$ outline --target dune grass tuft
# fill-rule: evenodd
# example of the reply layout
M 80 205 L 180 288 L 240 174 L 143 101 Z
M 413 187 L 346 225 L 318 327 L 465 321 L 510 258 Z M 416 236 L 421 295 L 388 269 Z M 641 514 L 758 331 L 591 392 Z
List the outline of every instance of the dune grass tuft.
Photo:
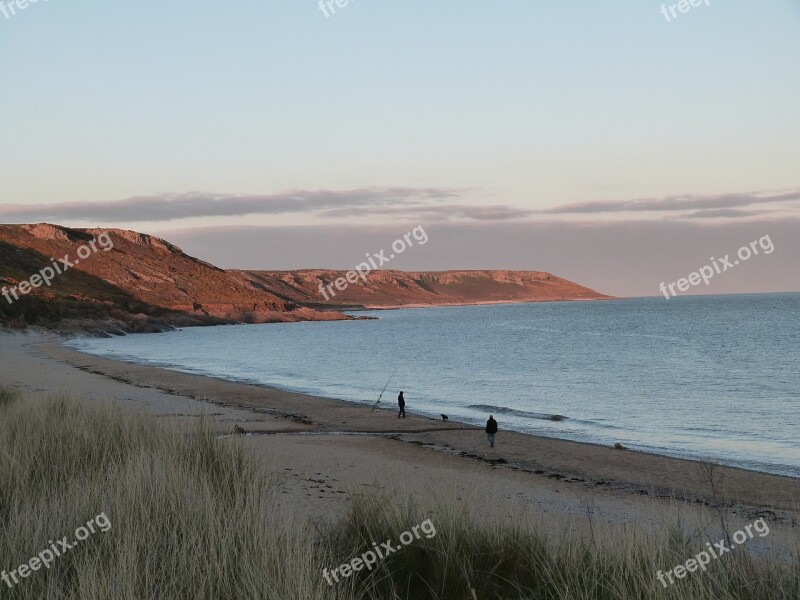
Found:
M 17 391 L 11 388 L 5 387 L 0 387 L 0 409 L 12 403 L 19 399 L 20 395 Z

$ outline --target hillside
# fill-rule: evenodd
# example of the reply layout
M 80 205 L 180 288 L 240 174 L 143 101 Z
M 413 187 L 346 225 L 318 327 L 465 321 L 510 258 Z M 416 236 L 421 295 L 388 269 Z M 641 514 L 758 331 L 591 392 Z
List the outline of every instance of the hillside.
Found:
M 494 270 L 427 272 L 375 271 L 366 275 L 366 280 L 349 285 L 342 291 L 327 286 L 346 275 L 346 271 L 326 270 L 299 270 L 295 271 L 238 271 L 244 278 L 260 289 L 288 300 L 313 306 L 385 308 L 407 306 L 426 306 L 513 302 L 526 302 L 605 299 L 609 297 L 546 272 Z M 320 288 L 321 283 L 329 299 L 327 301 Z
M 334 289 L 327 301 L 319 289 L 346 275 L 346 271 L 318 270 L 280 271 L 227 271 L 188 255 L 164 239 L 121 229 L 73 229 L 51 224 L 0 225 L 0 324 L 20 328 L 32 325 L 64 332 L 87 332 L 95 334 L 159 331 L 175 327 L 232 323 L 290 322 L 308 320 L 338 320 L 352 318 L 335 311 L 342 308 L 383 308 L 414 306 L 599 299 L 608 297 L 545 272 L 477 271 L 418 272 L 376 271 L 342 291 Z
M 321 312 L 289 302 L 272 294 L 255 288 L 237 276 L 183 253 L 178 247 L 158 238 L 129 231 L 114 229 L 105 230 L 75 229 L 46 224 L 32 225 L 0 225 L 0 285 L 10 288 L 53 265 L 52 256 L 63 269 L 58 259 L 65 256 L 78 264 L 53 278 L 51 286 L 41 285 L 11 303 L 12 295 L 0 297 L 0 321 L 17 326 L 38 325 L 48 328 L 69 330 L 102 329 L 114 331 L 155 331 L 177 326 L 202 325 L 243 322 L 252 323 L 343 319 L 347 317 L 334 312 Z M 105 232 L 113 247 L 106 251 L 98 240 L 95 244 L 96 252 L 87 245 Z M 84 260 L 77 258 L 78 249 L 83 246 L 92 252 Z

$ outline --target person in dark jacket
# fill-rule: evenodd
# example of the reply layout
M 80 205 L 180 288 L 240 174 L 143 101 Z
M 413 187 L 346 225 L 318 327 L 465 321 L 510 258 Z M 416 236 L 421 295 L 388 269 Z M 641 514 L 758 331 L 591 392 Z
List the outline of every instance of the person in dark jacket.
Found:
M 495 436 L 498 430 L 498 426 L 496 420 L 494 420 L 493 415 L 490 415 L 486 425 L 485 429 L 489 443 L 490 443 L 490 447 L 494 447 L 495 443 Z
M 405 405 L 404 394 L 402 390 L 399 394 L 398 399 L 398 404 L 399 408 L 398 419 L 402 416 L 404 419 L 405 417 Z

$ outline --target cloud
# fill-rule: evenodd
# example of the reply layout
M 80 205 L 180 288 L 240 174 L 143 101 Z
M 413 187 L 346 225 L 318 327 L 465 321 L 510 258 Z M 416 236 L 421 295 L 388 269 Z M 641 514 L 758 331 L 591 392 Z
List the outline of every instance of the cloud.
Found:
M 463 196 L 468 190 L 451 188 L 370 187 L 346 191 L 316 190 L 301 190 L 269 195 L 242 195 L 195 192 L 132 197 L 120 200 L 103 202 L 71 202 L 36 205 L 0 205 L 0 214 L 4 219 L 23 222 L 40 221 L 88 220 L 110 222 L 151 222 L 170 221 L 195 217 L 265 215 L 320 212 L 342 210 L 370 211 L 382 207 L 422 201 L 439 201 Z
M 775 203 L 788 203 L 800 200 L 800 190 L 792 190 L 779 193 L 767 192 L 733 193 L 718 195 L 695 195 L 673 196 L 657 198 L 645 198 L 617 201 L 598 201 L 563 205 L 555 208 L 540 211 L 540 214 L 552 214 L 556 215 L 634 212 L 661 212 L 710 209 L 728 209 Z
M 424 219 L 442 221 L 454 220 L 497 221 L 526 218 L 535 215 L 534 211 L 501 205 L 431 204 L 408 203 L 402 205 L 370 207 L 366 210 L 362 207 L 350 206 L 325 210 L 322 215 L 328 217 L 340 217 L 362 216 L 366 214 L 392 217 L 398 219 Z
M 719 209 L 710 209 L 697 211 L 681 216 L 681 218 L 686 219 L 722 218 L 743 218 L 766 215 L 771 213 L 773 211 L 750 211 L 731 208 L 721 208 Z
M 0 219 L 9 222 L 36 222 L 40 221 L 106 223 L 164 223 L 199 217 L 245 217 L 255 215 L 314 215 L 320 218 L 345 220 L 360 217 L 381 217 L 395 221 L 468 222 L 503 222 L 512 220 L 532 222 L 546 218 L 567 220 L 577 217 L 595 215 L 625 215 L 618 220 L 631 219 L 630 213 L 649 219 L 664 217 L 671 219 L 753 218 L 772 213 L 776 209 L 800 206 L 800 189 L 780 192 L 752 192 L 715 195 L 690 195 L 576 203 L 543 210 L 535 210 L 500 204 L 469 204 L 464 201 L 473 189 L 442 187 L 366 187 L 349 190 L 296 190 L 266 195 L 219 194 L 200 192 L 175 193 L 133 197 L 108 202 L 72 202 L 32 205 L 0 205 Z

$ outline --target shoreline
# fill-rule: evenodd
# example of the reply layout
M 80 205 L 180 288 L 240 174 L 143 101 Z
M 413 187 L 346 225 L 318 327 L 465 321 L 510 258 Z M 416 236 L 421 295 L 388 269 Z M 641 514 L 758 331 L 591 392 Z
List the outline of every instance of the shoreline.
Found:
M 358 401 L 325 396 L 298 389 L 293 389 L 245 380 L 214 375 L 207 373 L 195 373 L 182 370 L 173 365 L 163 364 L 150 364 L 102 356 L 67 347 L 65 341 L 59 342 L 60 347 L 82 356 L 149 369 L 156 369 L 189 376 L 205 378 L 222 383 L 249 386 L 267 391 L 273 394 L 287 394 L 298 395 L 314 401 L 340 403 L 357 410 L 373 410 L 369 405 Z M 632 452 L 643 455 L 685 462 L 696 466 L 711 463 L 727 469 L 749 473 L 782 478 L 800 483 L 800 477 L 779 473 L 775 473 L 718 462 L 719 459 L 711 460 L 672 455 L 661 452 L 626 448 L 623 452 Z M 614 447 L 598 442 L 573 440 L 565 438 L 507 429 L 503 433 L 510 433 L 531 438 L 532 440 L 560 442 L 607 450 Z M 448 427 L 436 429 L 414 430 L 418 431 L 450 430 L 457 429 L 483 432 L 482 426 L 456 420 L 448 420 Z M 394 433 L 391 431 L 376 430 L 365 432 L 345 430 L 337 433 L 348 434 L 377 434 Z M 415 416 L 436 423 L 443 423 L 437 417 L 422 413 L 414 412 Z M 387 407 L 388 402 L 383 402 L 378 410 L 392 412 L 396 409 Z M 251 431 L 255 434 L 264 434 L 269 432 Z M 421 306 L 416 308 L 435 308 L 435 306 Z M 324 432 L 331 435 L 335 432 Z
M 633 525 L 652 531 L 685 523 L 718 523 L 720 510 L 742 525 L 762 517 L 775 529 L 770 541 L 797 539 L 800 516 L 800 479 L 732 467 L 714 466 L 715 487 L 711 485 L 702 462 L 502 430 L 495 448 L 489 449 L 482 428 L 410 414 L 400 423 L 393 408 L 374 411 L 363 404 L 314 396 L 94 356 L 63 346 L 64 338 L 32 332 L 0 334 L 0 379 L 28 394 L 41 397 L 64 392 L 93 406 L 115 403 L 149 412 L 189 428 L 200 418 L 206 418 L 223 441 L 240 444 L 281 477 L 280 486 L 296 505 L 296 509 L 314 520 L 326 521 L 347 511 L 352 497 L 376 488 L 396 497 L 404 493 L 424 504 L 455 495 L 466 509 L 498 518 L 513 518 L 534 513 L 556 535 L 590 536 L 592 526 L 604 525 L 619 532 Z M 591 520 L 587 520 L 587 506 L 592 506 Z
M 128 360 L 121 358 L 103 356 L 64 346 L 68 350 L 84 356 L 150 369 L 156 369 L 189 376 L 208 378 L 223 383 L 251 386 L 269 391 L 273 394 L 287 394 L 299 396 L 316 401 L 342 403 L 358 410 L 371 410 L 369 403 L 324 395 L 301 387 L 282 386 L 250 380 L 243 378 L 228 377 L 205 372 L 196 372 L 184 370 L 179 366 L 155 362 L 151 364 L 134 359 Z M 686 462 L 696 466 L 713 464 L 733 470 L 782 478 L 800 483 L 800 475 L 790 474 L 761 469 L 757 465 L 749 466 L 736 464 L 724 458 L 712 458 L 683 455 L 665 448 L 627 448 L 623 451 L 654 457 Z M 612 437 L 607 438 L 609 442 L 581 440 L 514 429 L 505 429 L 503 433 L 512 433 L 540 440 L 579 444 L 591 447 L 606 449 L 612 448 L 616 440 Z M 467 429 L 482 431 L 482 422 L 475 424 L 454 419 L 448 423 Z M 437 414 L 423 411 L 414 413 L 419 417 L 437 423 L 442 423 Z M 59 343 L 63 345 L 80 337 L 63 338 Z M 383 400 L 380 409 L 385 411 L 387 406 L 393 402 Z M 575 419 L 578 417 L 565 417 L 561 416 L 561 420 Z M 385 308 L 385 310 L 403 309 L 408 307 Z M 784 465 L 776 465 L 775 468 L 791 468 Z M 236 324 L 241 327 L 250 324 Z M 434 306 L 417 308 L 437 308 Z M 550 415 L 557 418 L 561 415 Z
M 342 403 L 356 409 L 371 410 L 371 405 L 358 401 L 321 395 L 299 388 L 285 387 L 229 377 L 218 376 L 209 373 L 191 372 L 170 364 L 152 364 L 103 356 L 64 346 L 67 349 L 82 355 L 150 369 L 158 369 L 186 375 L 211 379 L 223 383 L 251 386 L 276 393 L 295 394 L 325 402 Z M 791 481 L 800 482 L 800 475 L 797 476 L 731 464 L 723 459 L 707 459 L 671 454 L 666 450 L 656 449 L 651 450 L 626 447 L 624 451 L 690 463 L 695 466 L 711 463 L 733 470 L 784 478 Z M 506 428 L 502 433 L 512 433 L 536 439 L 578 444 L 584 446 L 606 449 L 612 448 L 613 444 L 605 444 L 598 441 L 575 440 L 567 438 Z M 447 423 L 453 426 L 437 429 L 425 429 L 431 431 L 457 429 L 483 431 L 483 426 L 450 418 Z M 380 431 L 361 432 L 355 431 L 323 432 L 327 435 L 340 434 L 347 435 L 403 433 L 405 431 L 382 430 Z M 423 411 L 410 411 L 416 416 L 437 423 L 443 423 L 440 419 Z M 396 408 L 387 408 L 388 403 L 384 401 L 378 408 L 382 411 L 396 411 Z M 254 434 L 268 434 L 284 432 L 270 432 L 248 431 Z M 558 415 L 562 418 L 553 420 L 568 420 L 572 418 Z
M 474 302 L 438 303 L 434 304 L 428 303 L 417 303 L 394 305 L 355 305 L 352 309 L 345 305 L 336 305 L 335 309 L 344 312 L 357 312 L 391 310 L 408 309 L 433 308 L 446 308 L 476 306 L 509 305 L 516 305 L 544 303 L 573 302 L 594 302 L 620 300 L 629 299 L 625 297 L 619 297 L 609 296 L 598 298 L 575 298 L 553 299 L 527 300 L 497 300 Z

